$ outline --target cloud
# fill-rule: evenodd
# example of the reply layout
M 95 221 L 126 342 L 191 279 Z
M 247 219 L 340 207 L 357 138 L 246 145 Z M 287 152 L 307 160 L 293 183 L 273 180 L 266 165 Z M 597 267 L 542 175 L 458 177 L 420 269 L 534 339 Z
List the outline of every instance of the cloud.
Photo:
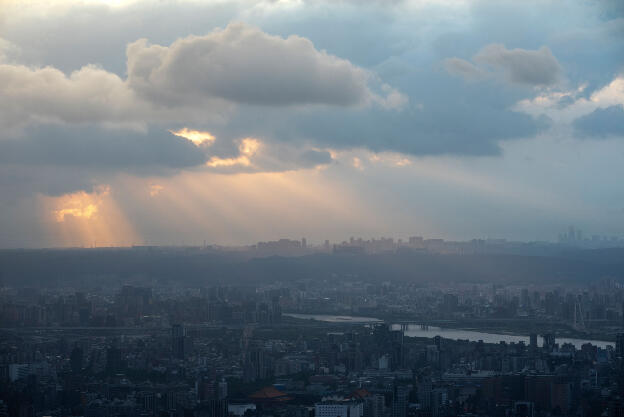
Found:
M 5 129 L 0 134 L 0 163 L 4 171 L 35 190 L 56 194 L 92 187 L 95 179 L 107 177 L 117 172 L 139 175 L 163 175 L 185 169 L 203 166 L 216 169 L 266 171 L 278 171 L 317 166 L 332 162 L 327 152 L 307 144 L 264 146 L 261 152 L 246 146 L 253 142 L 241 139 L 252 135 L 223 135 L 219 141 L 204 127 L 220 126 L 222 131 L 229 131 L 229 116 L 236 110 L 293 107 L 301 109 L 308 105 L 339 107 L 360 109 L 374 107 L 390 111 L 403 108 L 408 102 L 408 98 L 369 71 L 315 48 L 311 41 L 299 36 L 281 37 L 269 35 L 255 27 L 238 22 L 203 36 L 189 36 L 179 39 L 168 46 L 151 45 L 144 39 L 129 44 L 127 50 L 128 74 L 125 78 L 96 65 L 87 65 L 68 74 L 52 66 L 28 66 L 0 60 L 0 122 Z M 51 167 L 58 167 L 57 182 L 48 177 Z M 68 180 L 61 171 L 76 170 L 75 179 Z M 9 50 L 10 44 L 4 42 L 1 50 Z M 169 130 L 173 126 L 186 126 Z
M 463 77 L 468 80 L 477 80 L 493 74 L 491 70 L 502 73 L 506 80 L 512 83 L 533 86 L 548 86 L 554 84 L 559 80 L 561 72 L 561 66 L 548 47 L 544 46 L 537 50 L 517 49 L 507 49 L 503 44 L 490 44 L 481 49 L 473 58 L 471 62 L 458 58 L 449 58 L 444 61 L 444 66 L 450 74 Z
M 66 76 L 63 72 L 51 67 L 37 68 L 33 69 L 22 65 L 0 64 L 0 119 L 6 127 L 14 127 L 31 123 L 63 123 L 84 124 L 101 122 L 133 124 L 140 123 L 140 118 L 144 113 L 144 104 L 137 101 L 133 91 L 127 88 L 125 82 L 116 75 L 94 66 L 87 66 Z
M 246 167 L 251 165 L 251 159 L 259 149 L 261 145 L 260 141 L 254 138 L 243 138 L 239 145 L 239 155 L 234 158 L 222 158 L 214 155 L 206 164 L 209 167 L 216 168 L 221 167 L 244 166 Z
M 149 187 L 149 193 L 150 197 L 155 197 L 159 195 L 164 189 L 164 186 L 163 186 L 159 184 L 150 184 Z
M 445 68 L 448 73 L 455 76 L 459 76 L 467 80 L 472 81 L 478 80 L 482 79 L 487 76 L 486 72 L 468 61 L 455 57 L 444 60 L 443 64 Z
M 292 124 L 289 129 L 283 129 L 275 132 L 275 138 L 284 142 L 297 138 L 314 143 L 319 146 L 340 149 L 366 148 L 374 152 L 392 151 L 410 155 L 439 155 L 444 154 L 467 155 L 495 155 L 500 153 L 499 141 L 532 137 L 549 125 L 546 118 L 535 118 L 529 115 L 484 103 L 483 98 L 476 97 L 474 103 L 469 96 L 463 100 L 453 103 L 445 98 L 439 102 L 427 102 L 422 109 L 413 108 L 399 113 L 391 112 L 372 111 L 365 114 L 353 112 L 332 113 L 328 111 L 313 115 L 299 115 L 286 122 Z M 451 91 L 440 91 L 440 95 L 451 95 Z
M 297 160 L 298 164 L 304 167 L 314 167 L 331 163 L 333 159 L 330 152 L 325 150 L 319 150 L 311 149 L 302 152 L 298 155 Z
M 110 194 L 110 187 L 106 186 L 100 186 L 91 193 L 87 193 L 83 191 L 65 195 L 58 198 L 58 208 L 53 211 L 55 220 L 60 223 L 64 222 L 68 216 L 79 218 L 90 219 L 98 213 L 99 208 L 102 204 L 102 199 Z
M 205 36 L 191 36 L 177 40 L 168 47 L 149 44 L 145 38 L 127 45 L 128 85 L 148 100 L 170 106 L 191 102 L 198 104 L 216 98 L 240 104 L 279 106 L 314 104 L 349 106 L 365 105 L 378 96 L 370 90 L 368 84 L 372 74 L 345 60 L 316 49 L 310 40 L 294 35 L 284 38 L 267 34 L 257 28 L 241 23 L 233 23 L 222 30 L 218 29 Z
M 42 125 L 25 128 L 23 137 L 0 139 L 0 194 L 11 195 L 21 195 L 35 192 L 47 195 L 60 195 L 82 190 L 89 190 L 101 183 L 107 183 L 117 176 L 127 174 L 138 177 L 167 176 L 175 175 L 183 170 L 209 170 L 232 174 L 240 172 L 276 172 L 310 168 L 331 163 L 331 158 L 327 151 L 302 144 L 295 145 L 264 142 L 254 138 L 248 138 L 231 140 L 215 137 L 206 131 L 187 128 L 174 130 L 182 136 L 175 135 L 164 129 L 152 128 L 145 132 L 140 132 L 89 126 Z M 198 145 L 183 135 L 214 138 Z
M 209 146 L 213 144 L 216 138 L 209 132 L 205 131 L 201 131 L 190 129 L 185 127 L 177 130 L 169 130 L 169 132 L 176 136 L 182 137 L 192 142 L 197 146 Z
M 568 90 L 546 90 L 534 98 L 521 100 L 514 106 L 516 110 L 530 114 L 536 117 L 544 115 L 560 125 L 572 125 L 576 119 L 586 116 L 597 110 L 624 105 L 624 76 L 617 75 L 612 80 L 592 90 L 584 83 L 574 89 Z
M 2 240 L 17 242 L 25 236 L 35 242 L 42 236 L 31 232 L 36 214 L 33 193 L 64 195 L 110 183 L 111 191 L 103 202 L 119 197 L 143 199 L 132 218 L 138 224 L 169 200 L 189 205 L 183 215 L 175 209 L 157 216 L 145 231 L 155 234 L 166 223 L 160 242 L 167 242 L 171 235 L 229 238 L 242 217 L 230 222 L 212 216 L 197 202 L 203 192 L 231 213 L 232 207 L 261 205 L 249 195 L 273 201 L 276 194 L 257 178 L 292 180 L 292 189 L 346 211 L 337 221 L 325 212 L 314 225 L 339 236 L 352 218 L 353 207 L 376 207 L 373 218 L 393 207 L 405 207 L 406 217 L 395 230 L 404 231 L 414 212 L 423 213 L 420 227 L 456 235 L 464 226 L 450 210 L 460 202 L 475 219 L 469 233 L 500 233 L 500 225 L 512 236 L 552 238 L 560 222 L 581 224 L 583 216 L 565 217 L 565 209 L 597 204 L 591 218 L 604 220 L 604 230 L 611 230 L 598 208 L 623 207 L 617 192 L 623 140 L 587 141 L 574 136 L 590 137 L 587 114 L 610 115 L 608 111 L 595 111 L 622 104 L 621 81 L 613 81 L 623 62 L 621 1 L 569 2 L 564 9 L 553 1 L 407 0 L 389 8 L 384 0 L 358 1 L 136 1 L 118 8 L 97 1 L 63 0 L 27 7 L 16 1 L 1 9 L 0 90 L 0 200 Z M 495 188 L 517 192 L 521 184 L 544 191 L 512 200 L 503 192 L 501 206 L 444 184 L 431 185 L 431 176 L 451 173 L 457 184 L 471 183 L 469 189 Z M 301 222 L 284 227 L 284 212 L 291 209 L 292 195 L 286 194 L 261 221 L 286 234 Z M 239 160 L 241 138 L 256 138 L 262 145 L 247 159 L 248 163 L 208 168 L 207 160 Z M 54 198 L 47 219 L 58 229 L 107 218 L 103 206 L 90 220 L 69 215 L 58 224 L 50 213 L 59 209 Z M 549 218 L 535 211 L 531 205 L 564 195 L 571 198 Z M 214 135 L 201 146 L 167 132 L 184 128 Z M 343 186 L 337 191 L 311 190 L 305 178 L 326 176 L 327 184 Z M 328 197 L 356 189 L 365 199 L 349 206 Z M 224 227 L 213 235 L 197 227 L 201 220 Z M 381 231 L 387 226 L 368 221 L 356 223 L 356 231 L 372 223 Z M 307 202 L 292 212 L 295 220 L 311 206 Z M 364 171 L 352 169 L 352 157 L 359 157 Z M 213 64 L 228 65 L 236 71 L 214 71 Z M 150 183 L 165 187 L 152 199 Z M 236 80 L 243 76 L 261 83 L 245 85 Z M 237 200 L 224 204 L 220 199 L 230 192 Z M 128 44 L 135 44 L 135 54 L 125 55 Z M 336 73 L 343 74 L 344 84 L 333 82 Z M 499 155 L 494 158 L 470 158 L 465 155 Z M 503 181 L 495 187 L 487 184 L 487 178 Z M 185 224 L 184 232 L 174 226 L 177 218 Z M 238 32 L 228 23 L 243 20 Z M 543 130 L 548 118 L 553 119 L 553 129 Z M 274 82 L 262 87 L 260 75 Z M 127 72 L 132 57 L 137 72 Z M 327 168 L 275 174 L 320 166 Z M 130 180 L 141 186 L 123 189 Z M 301 74 L 284 74 L 291 66 Z M 181 177 L 194 187 L 182 188 Z M 276 217 L 275 223 L 265 222 L 269 214 Z M 436 64 L 445 59 L 443 72 Z M 268 85 L 279 91 L 263 91 Z
M 491 44 L 482 49 L 475 57 L 475 61 L 502 70 L 510 81 L 517 83 L 531 85 L 550 85 L 557 82 L 561 69 L 560 65 L 548 47 L 544 46 L 535 51 L 517 48 L 512 50 L 506 49 L 504 45 L 498 44 Z
M 312 149 L 306 146 L 293 146 L 288 144 L 271 142 L 264 142 L 256 138 L 249 137 L 238 141 L 237 154 L 228 157 L 212 156 L 205 164 L 208 169 L 226 173 L 253 172 L 279 172 L 318 167 L 327 165 L 333 161 L 330 151 L 319 149 Z
M 7 62 L 11 61 L 20 54 L 20 49 L 14 44 L 6 39 L 0 38 L 0 62 Z
M 147 172 L 161 172 L 201 165 L 207 158 L 204 149 L 196 146 L 190 141 L 173 135 L 163 129 L 151 129 L 146 132 L 140 132 L 89 126 L 46 126 L 34 126 L 26 129 L 21 137 L 0 140 L 0 164 L 23 165 L 79 167 L 88 168 L 94 171 L 103 171 L 119 170 L 136 173 Z
M 153 45 L 143 38 L 127 45 L 127 80 L 96 65 L 87 65 L 67 75 L 55 67 L 30 67 L 0 62 L 0 120 L 7 128 L 18 128 L 34 123 L 96 124 L 144 130 L 149 123 L 177 122 L 220 121 L 238 105 L 273 106 L 307 105 L 364 106 L 375 104 L 391 109 L 402 108 L 407 102 L 407 97 L 392 87 L 381 82 L 372 72 L 356 66 L 345 60 L 316 49 L 310 40 L 295 35 L 284 38 L 267 34 L 255 27 L 238 22 L 204 36 L 188 36 L 177 40 L 169 46 Z
M 614 136 L 624 137 L 624 105 L 620 104 L 604 108 L 598 108 L 591 113 L 580 117 L 575 120 L 573 124 L 577 134 L 581 136 L 602 138 Z
M 116 194 L 113 185 L 99 185 L 88 191 L 79 191 L 56 196 L 37 195 L 34 203 L 42 218 L 46 220 L 43 226 L 46 230 L 44 236 L 52 241 L 54 246 L 73 246 L 86 244 L 90 246 L 129 245 L 141 241 L 126 215 L 117 202 L 118 194 Z

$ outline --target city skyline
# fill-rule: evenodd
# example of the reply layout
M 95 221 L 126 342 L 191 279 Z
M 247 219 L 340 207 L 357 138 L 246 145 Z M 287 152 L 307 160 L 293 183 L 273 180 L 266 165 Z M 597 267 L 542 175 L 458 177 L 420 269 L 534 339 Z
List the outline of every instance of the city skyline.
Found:
M 433 244 L 442 243 L 455 245 L 460 244 L 500 245 L 533 244 L 560 245 L 573 247 L 596 248 L 616 248 L 624 246 L 624 237 L 615 235 L 600 235 L 587 233 L 571 225 L 566 230 L 547 240 L 516 240 L 499 237 L 475 237 L 463 240 L 446 239 L 438 236 L 422 236 L 415 234 L 399 236 L 384 235 L 364 237 L 360 236 L 352 236 L 340 238 L 336 240 L 324 239 L 312 240 L 305 236 L 298 239 L 292 236 L 281 236 L 274 239 L 266 239 L 253 242 L 233 243 L 228 244 L 205 239 L 201 242 L 191 242 L 177 241 L 154 243 L 146 241 L 138 241 L 120 245 L 112 245 L 96 240 L 91 243 L 74 246 L 10 247 L 0 249 L 31 249 L 96 248 L 169 247 L 208 247 L 225 249 L 232 248 L 261 248 L 276 244 L 295 245 L 299 248 L 328 248 L 338 246 L 360 246 L 364 244 L 379 243 L 388 243 L 394 250 L 403 247 L 416 247 L 426 244 Z

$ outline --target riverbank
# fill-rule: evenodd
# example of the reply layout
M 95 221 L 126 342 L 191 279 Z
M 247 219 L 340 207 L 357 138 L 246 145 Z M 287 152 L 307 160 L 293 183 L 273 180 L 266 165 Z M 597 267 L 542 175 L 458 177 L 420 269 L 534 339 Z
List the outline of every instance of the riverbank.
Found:
M 284 316 L 292 319 L 310 321 L 322 322 L 330 324 L 366 324 L 387 323 L 393 325 L 395 329 L 400 329 L 401 325 L 405 326 L 406 335 L 414 337 L 432 337 L 439 335 L 446 338 L 470 340 L 475 341 L 482 340 L 487 343 L 497 343 L 501 341 L 512 342 L 518 342 L 522 341 L 528 344 L 530 334 L 534 333 L 540 335 L 548 333 L 555 334 L 557 340 L 561 343 L 570 343 L 579 348 L 584 344 L 588 342 L 604 348 L 609 345 L 613 345 L 613 340 L 606 339 L 604 335 L 598 337 L 571 331 L 565 331 L 555 323 L 551 324 L 539 325 L 541 323 L 530 323 L 530 326 L 514 326 L 513 330 L 509 328 L 510 322 L 506 322 L 507 327 L 503 328 L 504 321 L 497 321 L 496 326 L 478 326 L 476 321 L 464 322 L 449 320 L 437 320 L 421 321 L 410 323 L 403 321 L 399 322 L 383 320 L 376 318 L 359 316 L 285 313 Z

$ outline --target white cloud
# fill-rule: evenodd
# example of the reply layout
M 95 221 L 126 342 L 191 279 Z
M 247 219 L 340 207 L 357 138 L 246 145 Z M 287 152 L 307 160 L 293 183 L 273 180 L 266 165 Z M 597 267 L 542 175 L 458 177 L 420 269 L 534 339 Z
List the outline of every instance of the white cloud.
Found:
M 132 43 L 127 48 L 129 86 L 150 100 L 169 105 L 192 102 L 198 104 L 216 98 L 236 103 L 276 106 L 306 104 L 322 104 L 344 106 L 364 105 L 376 95 L 370 91 L 368 84 L 371 74 L 345 60 L 316 49 L 308 39 L 293 35 L 285 39 L 267 34 L 257 28 L 241 23 L 233 23 L 222 29 L 218 29 L 205 36 L 191 36 L 177 40 L 169 47 L 149 44 L 145 38 Z
M 400 108 L 408 102 L 405 95 L 383 83 L 377 95 L 368 85 L 380 84 L 373 74 L 345 60 L 316 49 L 310 40 L 297 36 L 282 38 L 266 34 L 257 28 L 238 22 L 204 36 L 190 36 L 177 40 L 170 46 L 153 45 L 142 39 L 127 45 L 128 78 L 124 79 L 95 65 L 88 65 L 67 75 L 54 67 L 33 68 L 22 65 L 0 63 L 0 117 L 5 127 L 13 128 L 32 123 L 100 124 L 144 129 L 148 123 L 171 122 L 221 121 L 239 104 L 266 106 L 310 105 L 359 106 L 375 104 L 392 109 Z
M 87 66 L 67 76 L 59 70 L 49 67 L 32 69 L 21 65 L 0 64 L 0 118 L 5 126 L 12 127 L 32 122 L 45 122 L 90 123 L 101 122 L 134 124 L 145 111 L 145 104 L 137 100 L 133 91 L 127 88 L 125 82 L 116 75 L 94 66 Z
M 606 85 L 596 90 L 588 97 L 581 96 L 587 86 L 582 85 L 573 90 L 565 91 L 547 91 L 531 99 L 526 99 L 519 102 L 515 107 L 516 110 L 530 114 L 534 116 L 545 115 L 561 125 L 569 124 L 579 117 L 586 115 L 597 109 L 602 109 L 617 105 L 624 105 L 624 76 L 619 75 Z

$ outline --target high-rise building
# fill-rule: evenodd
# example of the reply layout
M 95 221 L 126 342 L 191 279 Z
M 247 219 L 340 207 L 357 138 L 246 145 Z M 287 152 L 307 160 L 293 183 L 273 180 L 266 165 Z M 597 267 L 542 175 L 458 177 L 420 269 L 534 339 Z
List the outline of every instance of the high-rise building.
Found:
M 364 417 L 385 417 L 385 396 L 381 394 L 373 394 L 365 397 L 364 410 Z
M 183 325 L 179 324 L 174 324 L 171 329 L 172 343 L 172 354 L 174 358 L 180 359 L 184 359 L 185 355 L 186 331 Z
M 549 333 L 543 335 L 543 347 L 548 350 L 552 350 L 555 346 L 555 335 L 551 333 Z
M 530 341 L 529 346 L 531 350 L 536 350 L 537 348 L 537 334 L 533 333 L 531 333 L 530 336 Z
M 228 394 L 228 385 L 227 381 L 223 380 L 221 380 L 218 384 L 217 390 L 218 388 L 217 396 L 219 400 L 223 400 L 227 398 Z
M 392 413 L 392 417 L 406 417 L 409 398 L 409 394 L 411 390 L 411 386 L 407 385 L 395 385 L 393 392 Z
M 422 409 L 426 410 L 430 409 L 431 405 L 432 384 L 430 379 L 424 378 L 423 380 L 419 381 L 417 391 L 418 396 L 418 400 Z
M 207 415 L 213 417 L 227 417 L 229 413 L 228 412 L 228 400 L 222 400 L 212 399 L 202 403 L 202 404 L 198 406 L 199 415 Z
M 122 371 L 123 367 L 122 357 L 121 350 L 114 346 L 107 348 L 106 355 L 106 370 L 108 374 L 114 374 Z
M 528 308 L 530 307 L 530 303 L 529 292 L 527 288 L 525 288 L 521 290 L 521 292 L 520 303 L 523 308 Z
M 258 346 L 251 346 L 246 353 L 246 358 L 244 368 L 244 379 L 249 382 L 258 380 L 259 379 L 265 379 L 271 376 L 272 372 L 272 362 L 262 347 Z
M 81 371 L 83 366 L 83 351 L 79 346 L 75 346 L 70 355 L 70 363 L 72 372 L 77 373 Z
M 618 333 L 616 336 L 616 356 L 622 358 L 624 358 L 624 333 Z
M 363 403 L 359 401 L 332 401 L 315 404 L 315 417 L 363 417 L 364 413 Z

